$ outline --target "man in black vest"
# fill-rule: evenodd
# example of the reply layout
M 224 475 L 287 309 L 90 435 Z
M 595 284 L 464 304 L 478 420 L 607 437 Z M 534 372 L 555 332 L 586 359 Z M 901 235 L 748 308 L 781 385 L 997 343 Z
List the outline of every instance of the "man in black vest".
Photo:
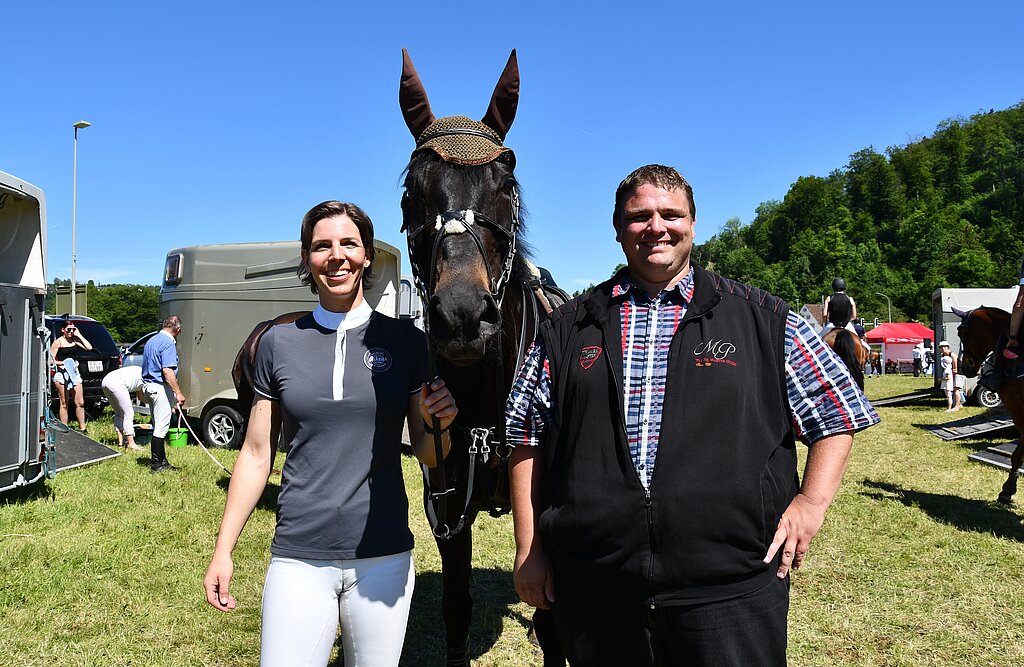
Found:
M 523 362 L 507 404 L 508 441 L 515 446 L 511 479 L 517 551 L 513 574 L 518 593 L 528 604 L 553 611 L 559 637 L 571 665 L 779 665 L 785 663 L 790 569 L 799 567 L 841 482 L 855 431 L 879 421 L 843 365 L 785 302 L 760 290 L 722 278 L 691 263 L 695 210 L 691 187 L 674 168 L 650 164 L 631 173 L 617 189 L 613 225 L 627 261 L 625 270 L 554 312 Z M 802 484 L 797 475 L 796 440 L 812 443 Z

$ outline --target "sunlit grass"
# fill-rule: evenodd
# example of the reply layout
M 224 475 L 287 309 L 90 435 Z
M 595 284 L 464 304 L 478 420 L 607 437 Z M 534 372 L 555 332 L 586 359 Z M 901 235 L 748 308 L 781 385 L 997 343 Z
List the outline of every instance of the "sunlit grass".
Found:
M 179 472 L 155 476 L 148 473 L 148 455 L 129 455 L 59 474 L 56 479 L 0 505 L 0 642 L 8 665 L 256 665 L 258 659 L 259 603 L 274 521 L 272 498 L 280 477 L 274 477 L 265 505 L 257 508 L 237 548 L 234 590 L 241 608 L 224 615 L 205 605 L 200 587 L 223 506 L 226 478 L 200 449 L 192 446 L 168 451 Z M 950 421 L 941 400 L 879 410 L 884 423 L 857 436 L 847 477 L 802 570 L 794 576 L 790 631 L 790 665 L 1011 665 L 1024 663 L 1024 599 L 1019 592 L 1024 562 L 1024 530 L 1020 508 L 1006 509 L 992 503 L 1006 474 L 967 460 L 966 455 L 990 441 L 944 442 L 922 430 L 921 425 Z M 474 536 L 476 579 L 472 651 L 476 665 L 541 665 L 539 653 L 527 640 L 526 622 L 531 610 L 518 601 L 511 585 L 512 525 L 509 517 L 479 517 Z M 417 585 L 403 660 L 406 665 L 443 665 L 439 560 L 420 508 L 421 484 L 418 468 L 407 458 L 404 463 L 416 539 Z M 888 376 L 867 381 L 868 396 L 876 398 L 930 386 L 930 380 Z M 91 433 L 111 443 L 113 436 L 108 417 L 90 424 Z M 236 453 L 215 450 L 214 454 L 230 468 Z M 981 408 L 966 408 L 958 417 L 981 413 Z

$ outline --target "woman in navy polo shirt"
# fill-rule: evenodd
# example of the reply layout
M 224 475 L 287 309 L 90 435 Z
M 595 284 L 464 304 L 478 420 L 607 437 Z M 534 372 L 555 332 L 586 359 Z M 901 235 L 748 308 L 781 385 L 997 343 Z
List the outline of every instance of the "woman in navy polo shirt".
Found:
M 271 562 L 264 587 L 260 663 L 264 665 L 327 665 L 340 622 L 345 665 L 397 665 L 400 658 L 414 583 L 413 544 L 401 466 L 402 427 L 407 421 L 415 455 L 427 466 L 435 465 L 433 438 L 424 427 L 433 416 L 439 417 L 445 454 L 450 444 L 447 431 L 458 410 L 442 380 L 429 381 L 425 335 L 410 324 L 373 311 L 364 299 L 364 284 L 373 261 L 373 226 L 366 214 L 354 205 L 329 200 L 311 209 L 302 219 L 300 277 L 319 297 L 317 309 L 293 323 L 274 326 L 262 338 L 255 358 L 254 385 L 256 394 L 243 447 L 234 469 L 215 550 L 203 584 L 210 604 L 225 612 L 237 606 L 229 588 L 233 573 L 232 550 L 265 485 L 271 468 L 271 442 L 281 432 L 289 434 L 290 448 L 283 469 Z

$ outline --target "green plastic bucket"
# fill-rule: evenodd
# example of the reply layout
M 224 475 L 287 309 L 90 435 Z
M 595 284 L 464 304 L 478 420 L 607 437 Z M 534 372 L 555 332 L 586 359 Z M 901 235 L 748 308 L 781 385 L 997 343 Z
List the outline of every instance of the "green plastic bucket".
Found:
M 186 447 L 188 440 L 188 430 L 184 428 L 170 428 L 168 432 L 166 441 L 168 446 L 173 447 Z

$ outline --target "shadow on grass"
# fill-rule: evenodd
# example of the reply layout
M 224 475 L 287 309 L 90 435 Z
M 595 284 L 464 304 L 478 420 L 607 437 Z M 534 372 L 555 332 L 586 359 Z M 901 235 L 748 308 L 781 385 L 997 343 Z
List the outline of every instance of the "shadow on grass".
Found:
M 1019 515 L 1008 509 L 988 501 L 966 499 L 956 496 L 930 493 L 908 489 L 889 483 L 865 480 L 864 485 L 879 492 L 864 492 L 863 495 L 874 500 L 896 500 L 908 507 L 918 508 L 934 519 L 950 525 L 961 530 L 989 534 L 1008 539 L 1024 542 L 1024 526 Z
M 0 505 L 17 505 L 32 502 L 37 500 L 54 499 L 54 493 L 50 486 L 46 484 L 44 479 L 41 479 L 36 482 L 27 486 L 17 487 L 0 494 Z
M 280 485 L 274 483 L 268 482 L 264 488 L 256 507 L 263 510 L 276 510 L 280 491 Z M 230 483 L 230 477 L 223 476 L 215 482 L 220 488 L 226 492 Z
M 471 591 L 474 601 L 472 622 L 470 630 L 470 659 L 477 660 L 491 649 L 501 636 L 505 617 L 511 617 L 526 635 L 530 626 L 530 620 L 511 609 L 519 600 L 513 586 L 511 572 L 503 569 L 473 569 Z M 446 663 L 444 622 L 441 613 L 441 572 L 425 572 L 417 575 L 403 651 L 400 665 L 412 667 L 443 667 Z M 344 659 L 339 649 L 339 655 L 327 667 L 344 667 Z M 336 643 L 340 647 L 340 635 Z

